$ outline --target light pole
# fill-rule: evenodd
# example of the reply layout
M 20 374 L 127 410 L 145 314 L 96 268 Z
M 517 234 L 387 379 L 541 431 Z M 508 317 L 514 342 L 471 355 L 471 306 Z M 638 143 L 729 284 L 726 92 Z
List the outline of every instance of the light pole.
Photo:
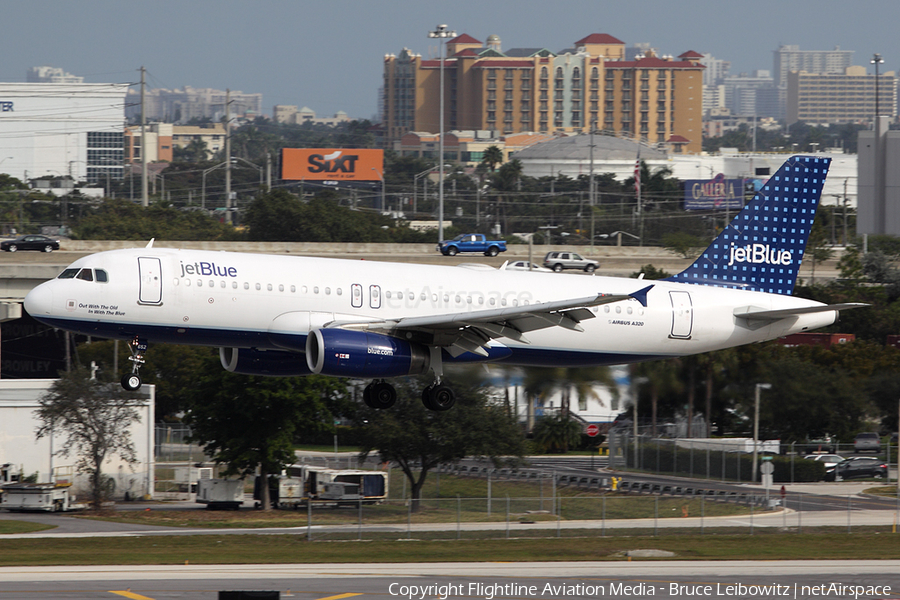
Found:
M 876 52 L 870 62 L 875 65 L 875 115 L 876 119 L 880 115 L 879 92 L 879 65 L 883 63 L 884 61 L 881 55 Z
M 413 176 L 414 178 L 414 198 L 413 213 L 417 213 L 417 189 L 418 191 L 417 183 L 419 179 L 431 173 L 440 167 L 437 165 Z M 423 201 L 425 198 L 425 190 L 423 190 Z M 451 165 L 443 165 L 443 167 L 448 167 Z
M 752 464 L 752 473 L 751 482 L 756 484 L 757 476 L 758 437 L 760 394 L 760 389 L 770 389 L 772 386 L 768 383 L 757 383 L 755 386 L 755 399 L 754 420 L 753 441 Z
M 439 208 L 438 214 L 439 226 L 439 242 L 443 240 L 444 178 L 444 140 L 443 136 L 444 110 L 444 38 L 456 37 L 456 32 L 448 30 L 446 24 L 437 25 L 436 30 L 428 32 L 428 38 L 436 38 L 440 39 L 439 74 L 440 79 L 439 118 Z
M 880 118 L 879 87 L 879 67 L 884 61 L 880 54 L 875 53 L 870 62 L 875 65 L 875 113 L 873 126 L 875 141 L 873 148 L 874 152 L 874 165 L 875 217 L 878 222 L 875 233 L 886 233 L 886 226 L 887 214 L 885 194 L 885 168 L 883 162 L 883 151 L 882 126 Z
M 231 161 L 225 161 L 223 162 L 203 171 L 202 175 L 201 202 L 201 208 L 205 209 L 206 191 L 206 175 L 211 172 L 228 164 Z
M 381 212 L 383 213 L 385 209 L 385 184 L 384 175 L 383 171 L 379 171 L 376 167 L 371 167 L 371 170 L 375 171 L 379 176 L 381 184 L 381 195 L 380 193 Z

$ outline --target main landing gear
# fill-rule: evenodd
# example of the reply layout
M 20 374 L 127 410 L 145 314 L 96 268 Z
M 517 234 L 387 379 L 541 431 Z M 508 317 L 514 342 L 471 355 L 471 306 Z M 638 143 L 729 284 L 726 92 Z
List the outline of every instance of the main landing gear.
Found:
M 122 377 L 121 382 L 122 387 L 127 391 L 136 391 L 142 386 L 142 380 L 138 373 L 141 366 L 145 363 L 144 356 L 147 350 L 147 343 L 136 336 L 129 343 L 129 347 L 132 355 L 128 359 L 133 362 L 132 372 L 127 374 Z
M 386 409 L 391 407 L 395 404 L 397 395 L 394 387 L 383 380 L 375 380 L 364 388 L 363 393 L 363 399 L 366 405 L 372 408 L 379 409 Z
M 377 409 L 388 409 L 395 405 L 397 396 L 395 388 L 384 380 L 375 380 L 363 389 L 363 400 L 367 406 Z M 433 411 L 447 411 L 455 405 L 455 395 L 451 388 L 436 382 L 422 390 L 421 398 L 425 407 Z

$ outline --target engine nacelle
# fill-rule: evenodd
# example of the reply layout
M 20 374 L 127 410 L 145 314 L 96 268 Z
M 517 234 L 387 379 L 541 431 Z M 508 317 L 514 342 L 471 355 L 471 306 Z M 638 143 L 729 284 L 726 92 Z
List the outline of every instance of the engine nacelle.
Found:
M 231 348 L 221 347 L 220 352 L 220 360 L 223 368 L 230 372 L 248 375 L 277 376 L 302 376 L 312 374 L 301 354 L 276 350 L 262 350 L 246 348 Z
M 430 366 L 430 352 L 426 346 L 412 343 L 393 337 L 359 331 L 336 329 L 315 329 L 307 336 L 306 351 L 307 366 L 313 373 L 335 376 L 381 378 L 426 373 Z

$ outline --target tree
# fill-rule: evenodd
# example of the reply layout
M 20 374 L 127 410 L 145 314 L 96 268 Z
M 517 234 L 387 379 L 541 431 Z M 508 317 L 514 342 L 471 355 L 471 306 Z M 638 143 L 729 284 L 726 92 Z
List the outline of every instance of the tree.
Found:
M 102 465 L 106 459 L 116 454 L 128 463 L 137 463 L 136 454 L 129 430 L 130 426 L 140 420 L 136 407 L 142 405 L 142 401 L 131 397 L 116 383 L 93 379 L 86 368 L 79 366 L 73 370 L 63 374 L 40 400 L 36 415 L 40 423 L 36 433 L 38 439 L 48 435 L 62 433 L 67 436 L 66 444 L 55 454 L 66 457 L 74 452 L 78 457 L 76 464 L 77 471 L 89 475 L 92 507 L 96 510 L 100 509 L 104 496 Z
M 540 452 L 561 453 L 567 452 L 569 448 L 578 444 L 581 438 L 582 426 L 576 421 L 569 418 L 568 412 L 560 411 L 554 414 L 543 416 L 536 421 L 533 433 L 534 442 Z
M 486 148 L 483 153 L 482 160 L 483 163 L 487 164 L 492 174 L 495 170 L 497 165 L 503 163 L 503 151 L 497 146 L 493 145 Z
M 502 404 L 493 400 L 483 388 L 455 385 L 456 405 L 452 410 L 443 412 L 426 410 L 421 400 L 421 388 L 431 380 L 424 377 L 404 379 L 396 382 L 397 402 L 389 411 L 361 408 L 356 416 L 356 430 L 359 441 L 361 460 L 373 452 L 378 452 L 382 461 L 396 462 L 410 482 L 413 512 L 418 510 L 421 491 L 429 472 L 442 463 L 453 462 L 472 456 L 489 457 L 499 462 L 501 457 L 521 457 L 523 453 L 523 439 L 513 419 Z M 418 475 L 413 471 L 417 465 L 419 469 Z
M 285 466 L 294 463 L 294 443 L 306 435 L 332 428 L 334 419 L 346 406 L 342 380 L 321 376 L 293 377 L 269 377 L 240 375 L 222 371 L 217 357 L 205 362 L 190 395 L 190 408 L 184 420 L 192 428 L 191 439 L 203 446 L 205 451 L 218 463 L 226 465 L 225 474 L 246 476 L 258 469 L 260 480 L 267 483 L 269 475 L 279 473 Z M 262 508 L 269 509 L 268 485 L 263 485 Z

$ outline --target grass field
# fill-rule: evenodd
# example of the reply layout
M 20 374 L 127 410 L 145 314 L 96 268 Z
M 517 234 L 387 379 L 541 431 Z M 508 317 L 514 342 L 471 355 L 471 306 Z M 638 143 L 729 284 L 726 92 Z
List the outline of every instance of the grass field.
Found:
M 227 564 L 306 563 L 437 562 L 628 560 L 624 553 L 638 549 L 670 550 L 678 560 L 756 560 L 900 559 L 900 535 L 862 529 L 852 534 L 824 530 L 818 533 L 789 534 L 766 532 L 755 535 L 687 535 L 645 536 L 537 538 L 501 540 L 445 540 L 308 542 L 303 535 L 207 535 L 128 538 L 108 538 L 0 540 L 0 566 L 31 565 Z

